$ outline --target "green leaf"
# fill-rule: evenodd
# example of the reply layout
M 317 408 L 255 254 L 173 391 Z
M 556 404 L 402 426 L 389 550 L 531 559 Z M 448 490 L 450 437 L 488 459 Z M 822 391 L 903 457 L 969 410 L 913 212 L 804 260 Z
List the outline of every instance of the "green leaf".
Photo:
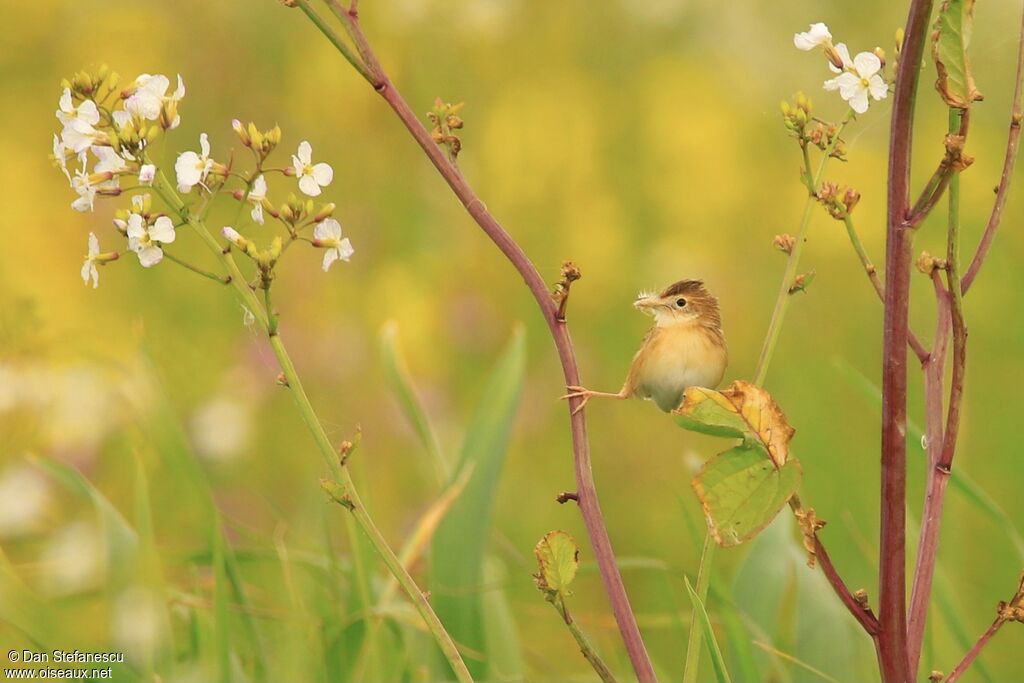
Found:
M 397 399 L 404 415 L 408 419 L 424 448 L 430 456 L 440 482 L 444 482 L 452 476 L 451 465 L 440 448 L 436 433 L 429 420 L 415 389 L 410 372 L 398 346 L 398 326 L 392 320 L 381 329 L 380 340 L 381 360 L 386 381 Z
M 718 683 L 732 683 L 718 643 L 704 604 L 691 585 L 688 578 L 684 577 L 685 584 L 694 610 L 697 615 L 704 634 L 704 639 L 710 653 L 714 671 Z
M 738 379 L 722 392 L 699 387 L 691 387 L 686 390 L 681 405 L 674 413 L 679 424 L 689 430 L 720 436 L 739 438 L 758 443 L 779 468 L 786 462 L 788 455 L 788 445 L 795 431 L 788 423 L 782 411 L 768 392 L 761 387 Z
M 940 95 L 948 106 L 966 110 L 972 102 L 983 99 L 981 93 L 976 89 L 970 65 L 968 51 L 973 25 L 974 0 L 946 0 L 940 8 L 936 22 L 933 43 L 933 54 L 938 74 L 936 87 Z
M 539 541 L 535 548 L 535 554 L 538 561 L 539 570 L 534 578 L 539 589 L 545 592 L 558 593 L 565 593 L 577 574 L 579 563 L 579 553 L 578 546 L 570 535 L 563 531 L 557 530 L 548 533 Z
M 484 652 L 486 647 L 483 623 L 481 589 L 494 500 L 504 463 L 512 427 L 519 404 L 525 366 L 525 344 L 522 329 L 517 329 L 483 389 L 481 402 L 468 429 L 455 473 L 472 464 L 473 470 L 470 480 L 434 533 L 430 558 L 430 587 L 433 605 L 440 619 L 455 641 L 470 651 Z M 487 663 L 468 659 L 467 664 L 475 678 L 487 678 Z M 449 676 L 446 663 L 434 674 Z
M 801 470 L 798 460 L 792 459 L 778 469 L 759 446 L 740 445 L 709 460 L 694 479 L 692 485 L 703 506 L 710 530 L 719 546 L 734 546 L 750 539 L 768 525 L 793 494 L 800 482 Z

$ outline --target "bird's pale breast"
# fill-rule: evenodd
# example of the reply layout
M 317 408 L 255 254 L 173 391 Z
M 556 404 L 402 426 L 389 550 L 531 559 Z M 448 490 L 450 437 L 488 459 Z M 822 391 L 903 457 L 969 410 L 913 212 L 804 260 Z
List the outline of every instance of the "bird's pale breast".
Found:
M 654 400 L 658 407 L 666 412 L 678 407 L 685 389 L 691 386 L 715 388 L 721 382 L 727 363 L 727 352 L 724 344 L 702 325 L 674 325 L 655 329 L 638 355 L 631 370 L 631 378 L 636 395 Z

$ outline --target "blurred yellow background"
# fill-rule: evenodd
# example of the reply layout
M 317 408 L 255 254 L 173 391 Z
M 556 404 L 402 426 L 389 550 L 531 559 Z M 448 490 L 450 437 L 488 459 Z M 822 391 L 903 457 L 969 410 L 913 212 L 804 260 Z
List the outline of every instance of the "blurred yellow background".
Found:
M 388 109 L 300 13 L 271 0 L 157 3 L 0 1 L 7 29 L 0 53 L 3 209 L 0 217 L 0 476 L 17 470 L 28 453 L 73 463 L 128 515 L 135 456 L 154 463 L 153 445 L 132 430 L 157 401 L 168 401 L 214 487 L 219 509 L 240 528 L 265 536 L 283 533 L 296 552 L 321 540 L 320 463 L 287 395 L 273 383 L 279 369 L 263 338 L 245 328 L 234 294 L 169 263 L 144 271 L 131 253 L 101 270 L 100 288 L 84 288 L 78 273 L 89 230 L 113 246 L 112 210 L 125 202 L 98 200 L 95 214 L 71 212 L 72 191 L 48 159 L 61 78 L 106 62 L 127 82 L 140 72 L 183 75 L 182 125 L 159 144 L 164 167 L 208 131 L 216 159 L 239 147 L 231 118 L 284 129 L 279 163 L 305 138 L 336 173 L 326 193 L 357 252 L 323 274 L 318 253 L 296 248 L 276 283 L 282 329 L 314 403 L 337 441 L 362 425 L 364 444 L 354 464 L 376 519 L 396 546 L 436 494 L 427 460 L 382 376 L 378 352 L 380 328 L 394 320 L 413 376 L 446 451 L 455 453 L 488 372 L 518 322 L 525 324 L 528 360 L 524 394 L 496 501 L 492 549 L 508 565 L 507 590 L 532 680 L 592 675 L 531 580 L 534 542 L 552 528 L 568 529 L 582 544 L 584 562 L 593 561 L 578 513 L 552 499 L 574 485 L 561 372 L 543 321 L 517 275 L 479 231 Z M 820 20 L 854 50 L 891 47 L 904 3 L 795 2 L 454 0 L 363 0 L 362 23 L 396 84 L 417 112 L 427 112 L 436 96 L 465 104 L 460 167 L 489 207 L 553 283 L 563 260 L 575 260 L 585 277 L 573 287 L 569 316 L 584 381 L 591 388 L 617 390 L 649 321 L 630 307 L 635 293 L 686 277 L 702 278 L 720 298 L 732 360 L 726 380 L 751 376 L 784 264 L 771 238 L 796 229 L 805 192 L 798 183 L 799 151 L 781 127 L 778 102 L 804 89 L 825 118 L 840 118 L 844 103 L 820 87 L 827 74 L 819 57 L 793 50 L 792 33 Z M 822 536 L 847 582 L 876 594 L 879 411 L 862 386 L 880 379 L 881 309 L 839 223 L 817 210 L 801 269 L 817 271 L 810 291 L 795 297 L 766 383 L 798 431 L 792 447 L 805 466 L 801 497 L 830 522 Z M 682 431 L 651 403 L 592 404 L 588 411 L 596 479 L 613 541 L 620 557 L 664 562 L 669 572 L 626 568 L 625 578 L 656 661 L 678 678 L 686 623 L 665 600 L 665 575 L 677 590 L 698 565 L 700 512 L 689 485 L 695 465 L 722 449 L 721 443 Z M 1018 297 L 1024 290 L 1024 203 L 1014 190 L 993 252 L 966 302 L 970 336 L 966 416 L 955 467 L 969 474 L 1018 524 L 1024 519 L 1016 389 L 1023 376 L 1024 324 Z M 985 222 L 1002 162 L 1016 49 L 1017 3 L 987 3 L 979 7 L 972 61 L 985 101 L 975 108 L 967 151 L 978 160 L 963 176 L 964 246 L 971 254 Z M 990 622 L 996 602 L 1009 596 L 1022 561 L 1003 531 L 956 491 L 948 499 L 940 558 L 961 628 L 973 638 Z M 832 164 L 828 176 L 863 193 L 855 216 L 864 244 L 880 266 L 883 260 L 884 189 L 889 102 L 885 100 L 850 126 L 848 164 Z M 45 578 L 44 540 L 82 516 L 83 505 L 47 491 L 38 527 L 0 542 L 31 582 Z M 194 536 L 180 492 L 151 475 L 157 543 L 169 565 L 207 542 Z M 617 667 L 625 660 L 596 572 L 588 571 L 575 589 L 574 612 Z M 914 172 L 919 187 L 939 158 L 946 124 L 929 65 L 923 80 Z M 1019 634 L 1008 628 L 981 657 L 995 681 L 1020 677 Z M 951 669 L 962 653 L 949 625 L 936 626 L 925 668 Z M 934 307 L 925 278 L 915 274 L 914 328 L 930 341 Z M 925 478 L 921 445 L 911 442 L 910 511 L 917 517 Z M 921 229 L 916 249 L 944 250 L 941 209 Z M 716 566 L 726 588 L 748 550 L 719 551 Z M 200 241 L 181 230 L 176 251 L 212 265 Z M 210 222 L 218 227 L 234 215 L 234 201 L 224 198 Z M 914 370 L 912 417 L 923 424 L 919 376 Z M 269 178 L 277 203 L 292 185 Z

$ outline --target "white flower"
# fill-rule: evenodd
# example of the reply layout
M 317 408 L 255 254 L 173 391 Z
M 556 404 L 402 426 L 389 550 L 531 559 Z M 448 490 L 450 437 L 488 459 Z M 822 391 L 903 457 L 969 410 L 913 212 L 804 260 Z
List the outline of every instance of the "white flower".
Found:
M 309 141 L 304 141 L 299 144 L 297 155 L 292 156 L 294 170 L 298 180 L 300 190 L 308 196 L 317 196 L 321 194 L 321 188 L 330 184 L 333 178 L 333 170 L 331 166 L 325 163 L 312 164 L 311 158 L 312 150 Z
M 59 135 L 54 134 L 53 139 L 53 157 L 58 166 L 71 184 L 71 176 L 67 168 L 67 150 L 64 144 L 58 136 Z
M 138 176 L 139 184 L 146 186 L 151 186 L 155 177 L 156 167 L 152 164 L 146 164 L 141 166 Z
M 91 278 L 94 289 L 98 287 L 98 280 L 97 257 L 100 253 L 98 238 L 90 231 L 88 239 L 88 253 L 81 270 L 81 277 L 87 286 Z
M 61 140 L 65 147 L 79 154 L 98 142 L 105 142 L 107 138 L 104 134 L 98 131 L 88 122 L 79 118 L 69 118 L 64 124 L 61 134 Z
M 207 134 L 203 132 L 200 136 L 201 155 L 191 151 L 183 152 L 178 158 L 175 165 L 179 192 L 189 192 L 196 184 L 200 184 L 205 179 L 213 165 L 213 160 L 209 158 L 210 148 Z
M 835 51 L 839 56 L 843 64 L 843 69 L 841 69 L 836 66 L 831 61 L 828 61 L 828 66 L 831 71 L 838 74 L 843 72 L 844 70 L 853 68 L 853 60 L 852 60 L 848 49 L 845 43 L 839 43 L 834 46 Z
M 119 130 L 124 128 L 132 122 L 133 118 L 132 114 L 124 110 L 117 110 L 112 113 L 112 118 L 115 125 Z
M 794 34 L 794 43 L 795 47 L 801 50 L 808 51 L 830 44 L 832 36 L 826 24 L 822 23 L 815 23 L 810 25 L 809 31 Z
M 185 96 L 185 87 L 181 75 L 177 75 L 177 86 L 171 97 L 166 100 L 170 111 L 173 111 L 174 115 L 173 119 L 168 123 L 168 129 L 176 129 L 180 123 L 180 115 L 177 114 L 177 103 Z
M 824 88 L 829 91 L 838 90 L 842 98 L 849 103 L 852 109 L 859 114 L 867 111 L 869 104 L 868 95 L 877 100 L 884 99 L 888 93 L 888 86 L 878 73 L 881 68 L 880 59 L 874 54 L 867 52 L 860 52 L 853 60 L 853 69 L 825 82 Z
M 82 212 L 93 211 L 95 198 L 97 192 L 98 186 L 92 184 L 88 170 L 82 169 L 77 171 L 72 179 L 72 187 L 79 196 L 71 205 L 74 210 Z
M 264 177 L 261 173 L 256 179 L 246 199 L 254 205 L 251 213 L 252 219 L 260 225 L 264 225 L 263 202 L 266 199 L 267 185 Z
M 57 118 L 65 125 L 74 120 L 82 121 L 90 126 L 95 126 L 99 121 L 99 113 L 95 102 L 91 100 L 84 100 L 77 108 L 73 106 L 73 102 L 70 89 L 65 88 L 59 101 L 59 109 L 56 113 Z
M 166 91 L 170 83 L 166 76 L 160 75 L 141 74 L 135 81 L 136 89 L 125 101 L 124 107 L 127 112 L 147 120 L 156 120 L 160 116 Z
M 116 175 L 118 173 L 127 169 L 127 164 L 123 158 L 111 147 L 101 146 L 94 146 L 91 148 L 98 161 L 94 170 L 95 173 L 104 173 L 109 172 Z
M 174 226 L 170 218 L 166 216 L 159 216 L 152 225 L 147 225 L 140 214 L 131 213 L 127 223 L 127 235 L 129 239 L 129 248 L 137 253 L 142 266 L 148 268 L 160 262 L 164 256 L 160 244 L 173 243 L 176 237 Z
M 342 231 L 340 223 L 332 218 L 327 218 L 316 225 L 314 232 L 314 245 L 327 249 L 323 257 L 322 268 L 326 272 L 334 261 L 338 260 L 349 261 L 354 251 L 349 239 L 341 237 Z

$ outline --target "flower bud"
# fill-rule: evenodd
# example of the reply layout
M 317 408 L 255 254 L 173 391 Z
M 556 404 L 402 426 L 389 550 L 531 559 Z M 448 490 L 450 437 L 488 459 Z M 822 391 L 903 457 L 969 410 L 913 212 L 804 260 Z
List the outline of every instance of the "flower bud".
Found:
M 313 221 L 318 223 L 333 215 L 336 205 L 333 203 L 328 203 L 323 205 L 318 213 L 314 216 Z
M 886 54 L 884 50 L 880 47 L 876 47 L 873 52 L 877 56 L 880 61 L 882 69 L 886 64 Z
M 251 146 L 252 140 L 242 123 L 237 119 L 233 119 L 231 124 L 233 129 L 240 139 L 244 146 L 248 147 Z
M 847 214 L 851 213 L 861 198 L 861 194 L 851 187 L 847 189 L 843 197 L 843 202 Z
M 796 241 L 793 236 L 788 234 L 781 234 L 774 237 L 773 244 L 779 250 L 787 254 L 791 254 Z
M 236 230 L 229 226 L 224 226 L 221 231 L 223 236 L 231 243 L 243 251 L 248 251 L 249 247 L 251 243 L 243 237 Z
M 841 70 L 845 70 L 846 66 L 843 61 L 842 57 L 832 45 L 828 45 L 824 47 L 824 52 L 829 62 L 836 68 Z

